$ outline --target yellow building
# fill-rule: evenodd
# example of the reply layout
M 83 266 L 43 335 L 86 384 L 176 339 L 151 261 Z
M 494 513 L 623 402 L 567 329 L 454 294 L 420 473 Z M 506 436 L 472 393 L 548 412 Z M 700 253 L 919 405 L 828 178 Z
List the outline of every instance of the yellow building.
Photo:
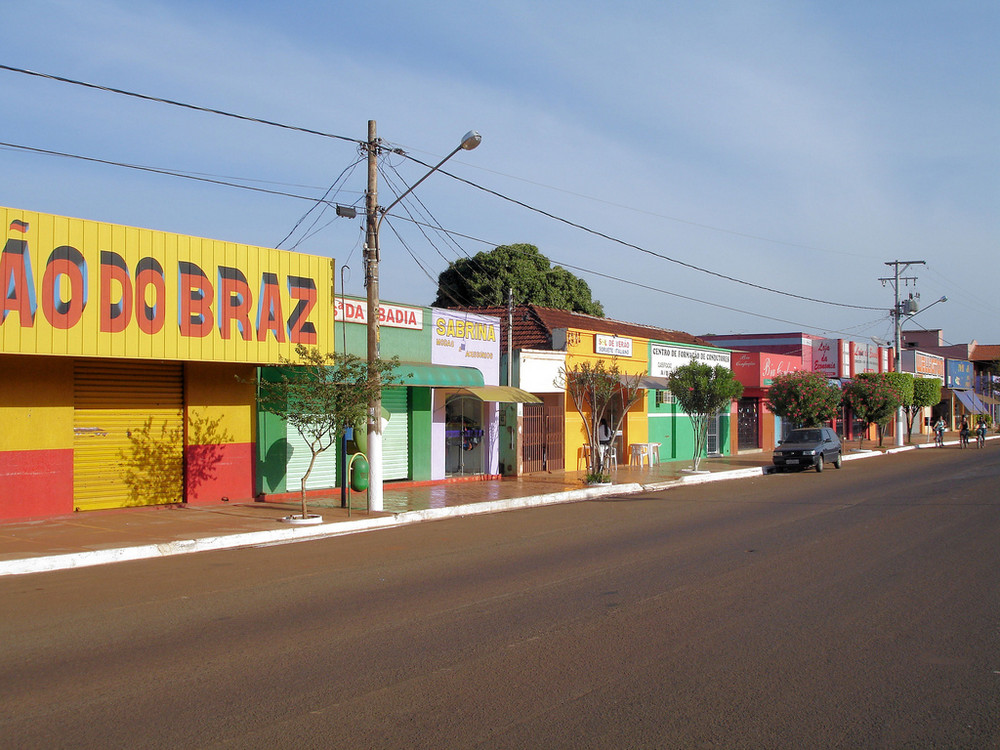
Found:
M 0 258 L 0 377 L 0 518 L 44 516 L 98 508 L 251 498 L 254 486 L 254 394 L 251 382 L 255 366 L 293 357 L 299 343 L 334 351 L 332 311 L 332 259 L 1 207 L 0 221 L 8 234 Z

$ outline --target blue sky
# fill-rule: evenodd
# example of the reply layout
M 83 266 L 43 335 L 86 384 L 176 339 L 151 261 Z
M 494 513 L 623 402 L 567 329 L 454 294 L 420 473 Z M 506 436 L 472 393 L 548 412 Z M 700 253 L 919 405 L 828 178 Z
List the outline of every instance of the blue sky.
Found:
M 947 342 L 1000 343 L 1000 2 L 790 2 L 562 2 L 508 0 L 501 4 L 376 0 L 372 2 L 185 2 L 33 0 L 6 10 L 0 63 L 363 140 L 373 118 L 381 138 L 423 162 L 434 163 L 474 127 L 484 135 L 479 149 L 453 157 L 446 169 L 463 178 L 593 231 L 588 233 L 437 174 L 403 204 L 463 238 L 423 233 L 398 210 L 382 226 L 381 297 L 399 303 L 428 304 L 448 259 L 525 241 L 587 280 L 609 317 L 696 333 L 799 330 L 863 340 L 892 338 L 887 260 L 926 260 L 927 266 L 911 269 L 924 308 L 945 294 L 949 300 L 915 317 L 912 327 L 942 328 Z M 361 201 L 367 175 L 356 145 L 0 71 L 4 105 L 0 142 L 202 175 L 318 198 L 343 173 L 334 199 L 345 204 Z M 268 246 L 282 242 L 312 202 L 0 147 L 0 205 Z M 346 292 L 362 296 L 361 220 L 335 219 L 329 211 L 314 224 L 313 212 L 284 245 L 346 263 Z M 419 179 L 425 169 L 399 156 L 386 158 L 379 203 L 391 203 L 394 187 Z M 680 264 L 688 264 L 805 299 L 730 281 Z

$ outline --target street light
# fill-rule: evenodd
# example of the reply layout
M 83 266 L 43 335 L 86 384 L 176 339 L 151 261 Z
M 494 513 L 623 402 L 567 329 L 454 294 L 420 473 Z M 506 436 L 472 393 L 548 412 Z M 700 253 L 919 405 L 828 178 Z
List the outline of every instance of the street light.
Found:
M 469 131 L 463 138 L 460 144 L 401 194 L 384 210 L 377 205 L 377 167 L 378 145 L 375 120 L 368 121 L 368 188 L 366 204 L 365 284 L 367 292 L 367 358 L 369 369 L 369 377 L 377 380 L 379 376 L 375 364 L 380 355 L 379 304 L 379 280 L 378 267 L 380 259 L 379 233 L 382 220 L 390 210 L 460 150 L 471 150 L 477 147 L 482 139 L 477 131 Z M 368 424 L 369 494 L 369 509 L 378 512 L 383 511 L 383 473 L 382 450 L 381 398 L 380 389 L 375 389 L 375 393 L 369 404 Z

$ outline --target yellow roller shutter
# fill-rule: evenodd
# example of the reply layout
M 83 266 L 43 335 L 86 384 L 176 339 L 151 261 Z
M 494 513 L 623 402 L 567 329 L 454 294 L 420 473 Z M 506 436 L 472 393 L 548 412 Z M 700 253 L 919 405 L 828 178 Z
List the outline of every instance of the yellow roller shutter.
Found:
M 75 365 L 74 388 L 74 507 L 81 510 L 175 503 L 183 500 L 183 363 L 135 362 L 79 359 Z

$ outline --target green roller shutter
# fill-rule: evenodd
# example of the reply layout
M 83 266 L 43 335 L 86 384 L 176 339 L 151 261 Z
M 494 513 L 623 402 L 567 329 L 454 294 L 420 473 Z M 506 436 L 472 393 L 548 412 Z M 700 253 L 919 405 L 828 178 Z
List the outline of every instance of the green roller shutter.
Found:
M 383 477 L 385 481 L 406 479 L 410 478 L 409 465 L 409 437 L 410 417 L 408 405 L 408 388 L 402 387 L 382 389 L 382 408 L 389 413 L 390 417 L 383 434 Z
M 286 492 L 299 492 L 301 488 L 301 480 L 308 468 L 312 455 L 311 450 L 296 428 L 286 424 L 287 458 Z M 337 474 L 336 470 L 338 446 L 336 442 L 333 446 L 317 455 L 314 465 L 306 484 L 307 490 L 327 489 L 337 487 Z

